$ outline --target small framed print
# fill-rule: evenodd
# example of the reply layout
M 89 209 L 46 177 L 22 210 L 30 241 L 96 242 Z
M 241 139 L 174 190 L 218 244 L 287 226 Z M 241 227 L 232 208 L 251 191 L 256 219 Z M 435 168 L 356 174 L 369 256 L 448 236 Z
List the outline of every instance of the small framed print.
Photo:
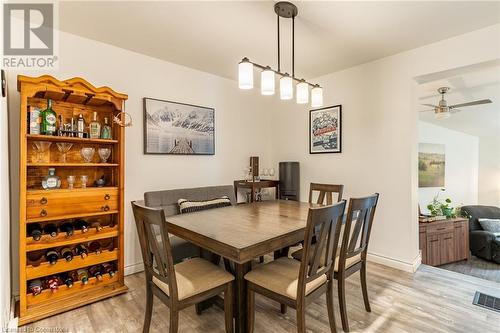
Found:
M 310 154 L 333 153 L 341 153 L 341 117 L 342 105 L 337 105 L 319 109 L 311 110 L 309 120 L 309 149 Z

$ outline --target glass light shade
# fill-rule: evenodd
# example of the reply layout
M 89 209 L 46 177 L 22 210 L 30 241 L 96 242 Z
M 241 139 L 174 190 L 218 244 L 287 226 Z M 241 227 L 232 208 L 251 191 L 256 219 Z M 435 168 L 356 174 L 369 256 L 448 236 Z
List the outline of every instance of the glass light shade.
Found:
M 309 89 L 308 84 L 304 82 L 301 82 L 296 85 L 296 102 L 299 104 L 303 104 L 308 103 L 309 99 Z
M 242 89 L 252 89 L 253 87 L 253 65 L 252 63 L 243 61 L 239 63 L 239 88 Z
M 319 107 L 323 106 L 323 91 L 321 87 L 314 87 L 311 91 L 311 107 Z
M 450 117 L 450 113 L 448 111 L 446 112 L 441 112 L 435 113 L 435 119 L 446 119 Z
M 261 72 L 261 94 L 264 95 L 273 95 L 275 92 L 275 74 L 272 70 L 266 69 Z
M 293 81 L 291 77 L 289 76 L 283 76 L 280 80 L 280 98 L 283 100 L 288 100 L 293 98 Z

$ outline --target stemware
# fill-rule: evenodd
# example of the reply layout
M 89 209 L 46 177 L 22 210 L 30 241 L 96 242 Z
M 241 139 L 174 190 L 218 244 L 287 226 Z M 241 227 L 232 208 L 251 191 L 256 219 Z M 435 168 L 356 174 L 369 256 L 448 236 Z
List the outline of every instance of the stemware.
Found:
M 91 163 L 95 152 L 95 148 L 91 147 L 83 147 L 82 149 L 81 147 L 80 153 L 82 157 L 86 163 Z
M 41 141 L 34 141 L 32 144 L 33 148 L 36 153 L 37 159 L 36 158 L 36 163 L 42 163 L 47 162 L 48 159 L 45 158 L 45 152 L 48 151 L 52 143 L 53 142 Z
M 68 189 L 73 189 L 74 187 L 75 180 L 75 176 L 73 175 L 69 175 L 67 178 L 68 185 Z
M 274 168 L 270 168 L 269 171 L 269 176 L 274 177 L 275 175 L 275 169 Z
M 103 163 L 106 163 L 111 154 L 111 149 L 109 148 L 99 148 L 98 150 L 98 154 L 101 159 L 102 164 Z
M 61 155 L 60 157 L 60 161 L 63 163 L 66 163 L 66 156 L 67 152 L 71 149 L 73 145 L 72 143 L 63 142 L 60 142 L 56 143 L 58 149 Z
M 82 175 L 81 178 L 81 188 L 86 188 L 88 180 L 88 176 L 86 175 Z

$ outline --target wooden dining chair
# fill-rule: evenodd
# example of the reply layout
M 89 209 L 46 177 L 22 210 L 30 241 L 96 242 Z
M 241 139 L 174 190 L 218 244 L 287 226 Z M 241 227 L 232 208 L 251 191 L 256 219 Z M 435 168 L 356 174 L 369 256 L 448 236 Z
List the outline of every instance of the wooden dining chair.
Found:
M 178 325 L 179 311 L 185 308 L 218 295 L 224 292 L 225 328 L 227 333 L 233 333 L 233 312 L 232 293 L 234 276 L 225 271 L 207 260 L 200 258 L 193 258 L 174 265 L 165 217 L 164 210 L 142 206 L 136 202 L 132 202 L 133 211 L 137 229 L 145 268 L 146 282 L 146 309 L 143 332 L 149 332 L 153 307 L 153 295 L 157 296 L 170 310 L 170 323 L 169 332 L 174 333 L 178 332 Z
M 339 253 L 339 258 L 335 262 L 334 277 L 338 282 L 338 293 L 342 325 L 344 331 L 349 333 L 349 327 L 347 314 L 345 281 L 347 277 L 359 271 L 360 273 L 361 286 L 365 308 L 367 312 L 371 312 L 367 289 L 366 276 L 366 263 L 368 246 L 375 212 L 379 196 L 376 192 L 374 195 L 361 198 L 351 198 L 349 204 L 345 225 L 343 229 L 341 245 Z
M 309 256 L 309 251 L 313 251 L 311 264 L 305 261 L 300 262 L 288 257 L 283 257 L 257 267 L 244 276 L 247 283 L 248 332 L 253 332 L 255 314 L 254 309 L 255 292 L 298 310 L 297 311 L 297 332 L 302 333 L 306 332 L 305 323 L 305 314 L 307 306 L 326 291 L 327 307 L 331 332 L 336 332 L 333 301 L 333 272 L 335 265 L 336 251 L 340 236 L 340 228 L 346 203 L 343 201 L 333 206 L 317 207 L 309 209 L 304 241 L 304 253 Z M 316 241 L 316 247 L 311 247 L 315 228 L 319 228 Z

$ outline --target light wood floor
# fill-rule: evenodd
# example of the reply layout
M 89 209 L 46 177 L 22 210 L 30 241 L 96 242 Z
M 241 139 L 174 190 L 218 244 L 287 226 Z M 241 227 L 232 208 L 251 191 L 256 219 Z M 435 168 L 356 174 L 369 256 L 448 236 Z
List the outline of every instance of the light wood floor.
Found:
M 474 256 L 471 256 L 470 260 L 452 263 L 440 266 L 438 267 L 440 268 L 464 274 L 469 275 L 488 280 L 500 283 L 500 265 L 492 261 L 488 261 Z
M 500 297 L 500 284 L 471 277 L 423 265 L 414 275 L 372 263 L 368 263 L 368 285 L 372 307 L 372 313 L 366 313 L 364 309 L 358 275 L 353 275 L 348 280 L 348 312 L 352 332 L 433 332 L 500 332 L 500 313 L 495 312 L 472 305 L 472 299 L 476 290 Z M 31 329 L 50 328 L 64 329 L 69 332 L 141 332 L 144 313 L 145 296 L 143 273 L 127 276 L 126 282 L 130 289 L 128 293 L 31 324 Z M 295 323 L 295 311 L 290 309 L 287 315 L 281 315 L 277 304 L 257 296 L 256 301 L 257 310 L 255 332 L 296 332 Z M 210 308 L 198 317 L 192 307 L 181 312 L 179 332 L 223 332 L 223 311 L 217 308 Z M 308 307 L 306 321 L 308 332 L 329 332 L 325 296 Z M 168 332 L 168 310 L 162 303 L 155 299 L 151 332 Z M 341 333 L 340 317 L 338 312 L 337 299 L 335 299 L 337 327 Z

